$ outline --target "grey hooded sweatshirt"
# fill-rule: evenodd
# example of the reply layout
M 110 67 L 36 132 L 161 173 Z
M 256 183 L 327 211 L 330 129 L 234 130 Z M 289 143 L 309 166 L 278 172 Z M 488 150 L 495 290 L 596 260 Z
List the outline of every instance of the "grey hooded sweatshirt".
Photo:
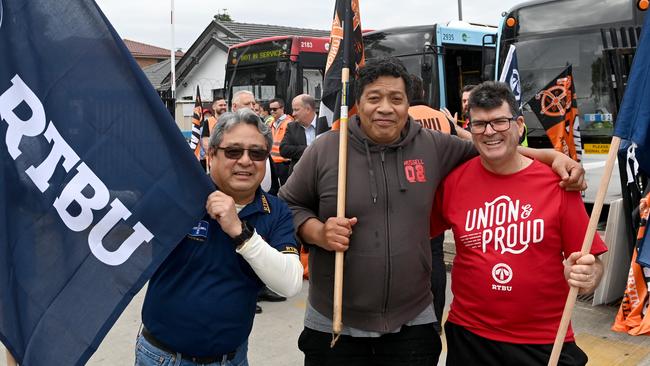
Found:
M 390 332 L 413 319 L 433 302 L 430 288 L 431 262 L 429 220 L 435 191 L 439 183 L 454 167 L 476 155 L 472 143 L 455 137 L 422 128 L 409 117 L 398 141 L 389 145 L 379 145 L 370 140 L 363 131 L 357 118 L 350 119 L 349 128 L 346 217 L 358 217 L 349 247 L 345 254 L 343 289 L 343 324 L 358 329 L 377 332 Z M 336 215 L 339 131 L 330 131 L 317 139 L 304 153 L 290 178 L 280 190 L 279 196 L 287 202 L 293 213 L 295 227 L 299 228 L 308 219 L 314 217 L 323 222 Z M 334 253 L 314 245 L 309 247 L 309 262 L 310 276 L 309 303 L 320 313 L 332 319 L 332 307 L 334 272 Z

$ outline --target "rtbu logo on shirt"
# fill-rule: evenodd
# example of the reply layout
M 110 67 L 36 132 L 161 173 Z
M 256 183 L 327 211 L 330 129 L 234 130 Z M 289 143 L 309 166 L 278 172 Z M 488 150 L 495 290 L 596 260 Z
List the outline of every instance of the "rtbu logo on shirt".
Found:
M 489 247 L 503 254 L 507 253 L 520 254 L 527 250 L 530 244 L 540 243 L 544 237 L 544 220 L 530 217 L 533 210 L 531 204 L 523 204 L 518 200 L 514 201 L 506 195 L 502 195 L 490 202 L 486 202 L 483 207 L 472 209 L 466 213 L 465 231 L 468 233 L 460 237 L 462 243 L 466 246 L 475 248 L 480 246 L 484 254 Z

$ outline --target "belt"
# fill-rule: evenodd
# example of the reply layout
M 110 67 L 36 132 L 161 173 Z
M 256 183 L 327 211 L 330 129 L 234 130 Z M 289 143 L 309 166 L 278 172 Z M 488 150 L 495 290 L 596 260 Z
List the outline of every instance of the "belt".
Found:
M 236 351 L 231 352 L 219 355 L 200 357 L 196 357 L 188 355 L 181 354 L 181 358 L 185 360 L 190 361 L 197 364 L 209 364 L 219 362 L 231 361 L 236 356 Z M 174 355 L 179 354 L 162 343 L 155 338 L 147 329 L 143 327 L 142 331 L 142 335 L 150 344 L 159 349 L 167 353 Z

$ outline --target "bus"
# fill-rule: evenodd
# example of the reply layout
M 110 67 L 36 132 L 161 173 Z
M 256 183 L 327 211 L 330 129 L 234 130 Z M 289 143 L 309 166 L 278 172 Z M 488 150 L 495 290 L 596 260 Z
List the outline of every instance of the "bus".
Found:
M 501 70 L 510 45 L 515 45 L 522 91 L 522 102 L 528 101 L 568 65 L 572 65 L 577 104 L 580 114 L 580 130 L 584 153 L 583 160 L 589 187 L 585 196 L 585 202 L 593 203 L 613 132 L 613 118 L 616 106 L 612 105 L 613 97 L 609 84 L 611 76 L 607 73 L 603 44 L 610 36 L 610 30 L 626 34 L 640 32 L 647 6 L 643 0 L 610 0 L 604 1 L 582 0 L 542 0 L 522 3 L 505 12 L 499 28 L 496 66 Z M 525 104 L 523 112 L 528 130 L 528 142 L 531 147 L 551 147 L 550 141 L 536 116 Z M 606 200 L 607 203 L 621 196 L 621 191 L 618 173 L 615 168 Z
M 445 24 L 439 24 L 401 27 L 369 32 L 363 35 L 366 60 L 388 56 L 400 59 L 410 73 L 420 76 L 423 81 L 425 92 L 425 101 L 433 108 L 448 108 L 452 113 L 461 111 L 460 91 L 464 85 L 475 84 L 494 78 L 494 68 L 488 68 L 495 63 L 497 27 L 475 24 L 459 21 L 452 21 Z
M 329 37 L 281 36 L 275 36 L 250 41 L 231 46 L 228 53 L 225 82 L 226 100 L 230 103 L 233 94 L 240 90 L 249 90 L 254 94 L 258 102 L 264 102 L 277 97 L 282 98 L 285 102 L 285 113 L 291 113 L 291 102 L 294 97 L 303 93 L 313 95 L 319 105 L 323 87 L 323 78 L 329 45 Z

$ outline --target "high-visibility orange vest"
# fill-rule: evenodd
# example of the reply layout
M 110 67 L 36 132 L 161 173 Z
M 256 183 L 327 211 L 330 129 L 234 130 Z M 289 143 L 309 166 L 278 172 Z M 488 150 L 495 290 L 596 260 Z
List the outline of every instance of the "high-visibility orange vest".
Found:
M 408 112 L 412 118 L 424 128 L 435 130 L 448 134 L 451 134 L 451 129 L 450 124 L 445 114 L 440 111 L 436 110 L 425 105 L 410 106 Z
M 216 126 L 217 120 L 214 116 L 210 116 L 209 118 L 208 116 L 208 123 L 209 133 L 211 137 L 214 127 Z
M 271 150 L 271 154 L 272 158 L 275 163 L 284 163 L 290 160 L 285 158 L 280 155 L 280 145 L 284 137 L 288 123 L 292 122 L 293 118 L 289 115 L 285 115 L 284 114 L 285 118 L 280 119 L 277 128 L 275 123 L 272 124 L 273 145 Z

